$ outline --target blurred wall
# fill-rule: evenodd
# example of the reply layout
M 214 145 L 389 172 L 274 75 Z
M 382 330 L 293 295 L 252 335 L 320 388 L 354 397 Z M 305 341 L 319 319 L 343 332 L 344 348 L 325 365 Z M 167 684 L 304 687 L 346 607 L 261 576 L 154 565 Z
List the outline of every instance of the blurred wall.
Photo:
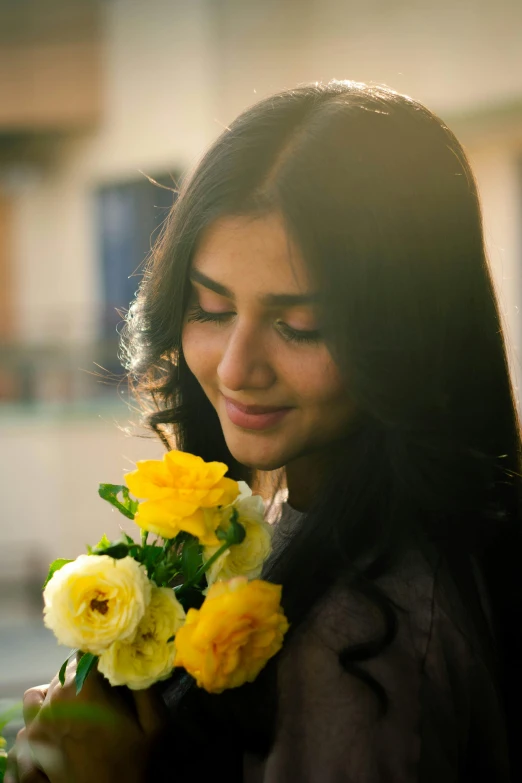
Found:
M 241 109 L 267 93 L 308 80 L 344 78 L 381 81 L 417 97 L 450 121 L 478 107 L 493 112 L 507 101 L 522 101 L 522 3 L 515 1 L 493 5 L 485 0 L 441 2 L 429 8 L 417 2 L 372 0 L 363 4 L 333 0 L 266 0 L 262 3 L 242 0 L 195 0 L 190 3 L 174 3 L 169 0 L 112 0 L 105 5 L 103 70 L 104 82 L 102 119 L 95 131 L 62 141 L 48 168 L 14 194 L 14 293 L 18 334 L 26 341 L 61 335 L 71 340 L 90 339 L 97 334 L 99 292 L 98 255 L 93 228 L 92 188 L 101 182 L 162 170 L 181 171 L 192 165 L 204 148 Z M 491 242 L 503 248 L 503 266 L 508 265 L 513 280 L 521 258 L 515 220 L 505 220 L 505 199 L 514 205 L 513 190 L 521 145 L 522 107 L 511 138 L 489 141 L 487 134 L 472 137 L 468 146 L 480 183 Z M 514 304 L 508 306 L 510 324 L 515 331 Z M 505 191 L 497 182 L 502 176 L 510 181 Z M 461 134 L 464 142 L 473 129 L 472 125 Z
M 520 96 L 522 56 L 521 52 L 522 4 L 517 0 L 440 0 L 436 3 L 414 0 L 269 0 L 262 3 L 251 0 L 224 0 L 208 4 L 216 9 L 215 16 L 219 31 L 218 64 L 220 101 L 227 121 L 254 99 L 253 88 L 262 94 L 301 82 L 336 79 L 384 82 L 398 91 L 410 94 L 434 109 L 449 113 Z
M 24 341 L 39 342 L 43 339 L 90 340 L 96 337 L 99 323 L 100 282 L 92 199 L 94 188 L 102 182 L 139 176 L 140 170 L 150 174 L 158 168 L 176 171 L 187 167 L 219 128 L 212 120 L 213 108 L 209 77 L 213 70 L 207 3 L 199 0 L 186 4 L 155 0 L 145 3 L 134 0 L 114 0 L 105 4 L 104 47 L 104 86 L 102 119 L 96 129 L 63 139 L 48 164 L 39 171 L 33 182 L 23 183 L 13 197 L 15 204 L 14 295 L 16 299 L 17 332 Z
M 57 417 L 40 415 L 34 420 L 12 418 L 9 423 L 4 423 L 1 430 L 3 454 L 10 457 L 2 460 L 2 550 L 15 553 L 15 567 L 28 560 L 46 572 L 49 562 L 56 557 L 73 558 L 86 551 L 86 544 L 94 545 L 104 533 L 113 538 L 119 538 L 121 528 L 132 532 L 133 524 L 97 495 L 98 485 L 102 483 L 121 484 L 124 473 L 134 469 L 136 459 L 161 458 L 163 449 L 157 440 L 132 430 L 136 437 L 130 437 L 122 425 L 105 417 Z M 30 555 L 29 559 L 17 554 L 22 548 Z M 9 566 L 4 561 L 3 571 Z

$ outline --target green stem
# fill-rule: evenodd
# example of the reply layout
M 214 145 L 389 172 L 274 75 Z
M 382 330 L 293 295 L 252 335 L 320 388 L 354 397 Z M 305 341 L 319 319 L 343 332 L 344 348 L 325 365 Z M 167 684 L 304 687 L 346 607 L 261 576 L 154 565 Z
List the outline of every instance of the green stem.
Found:
M 141 533 L 141 544 L 143 547 L 146 546 L 148 537 L 148 533 L 149 534 L 147 530 L 142 530 Z
M 164 544 L 162 549 L 162 553 L 165 555 L 168 551 L 172 544 L 174 539 L 164 539 Z
M 216 560 L 229 548 L 230 544 L 226 541 L 198 570 L 192 578 L 186 582 L 174 588 L 175 592 L 179 595 L 183 593 L 188 588 L 198 584 L 205 573 Z

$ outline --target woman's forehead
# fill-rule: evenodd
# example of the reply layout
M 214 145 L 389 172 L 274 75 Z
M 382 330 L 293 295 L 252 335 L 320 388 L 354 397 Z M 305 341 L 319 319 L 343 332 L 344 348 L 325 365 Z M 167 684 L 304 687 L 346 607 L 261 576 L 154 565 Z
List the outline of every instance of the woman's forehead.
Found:
M 208 278 L 231 291 L 255 288 L 261 296 L 280 296 L 288 294 L 310 294 L 312 287 L 309 273 L 301 254 L 286 230 L 282 217 L 276 213 L 260 217 L 244 216 L 232 216 L 219 219 L 206 230 L 199 243 L 192 264 L 194 282 L 202 282 L 202 277 Z

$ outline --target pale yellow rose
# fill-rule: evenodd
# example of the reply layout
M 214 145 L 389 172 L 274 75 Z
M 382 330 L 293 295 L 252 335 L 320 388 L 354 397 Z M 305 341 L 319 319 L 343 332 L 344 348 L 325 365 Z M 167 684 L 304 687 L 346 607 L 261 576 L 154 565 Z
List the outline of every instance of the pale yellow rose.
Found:
M 194 677 L 198 685 L 211 693 L 220 693 L 225 689 L 237 687 L 254 680 L 270 658 L 278 652 L 282 646 L 284 636 L 289 626 L 280 604 L 281 587 L 261 580 L 248 581 L 245 577 L 237 577 L 229 581 L 217 582 L 211 587 L 201 608 L 188 610 L 186 621 L 176 636 L 176 652 L 175 666 L 182 666 Z
M 271 553 L 272 528 L 264 519 L 265 507 L 262 499 L 259 495 L 243 494 L 233 505 L 224 510 L 219 527 L 225 531 L 230 523 L 231 514 L 235 508 L 238 515 L 237 521 L 245 528 L 245 539 L 239 544 L 233 545 L 212 564 L 206 573 L 208 586 L 219 580 L 224 580 L 239 576 L 245 576 L 251 579 L 259 577 L 262 571 L 263 564 Z M 220 548 L 216 546 L 203 548 L 203 559 L 205 563 Z
M 133 637 L 150 601 L 151 587 L 145 568 L 130 557 L 117 560 L 105 555 L 81 555 L 75 560 L 65 565 L 53 575 L 44 590 L 44 624 L 54 632 L 59 642 L 67 646 L 98 655 L 116 641 Z
M 203 545 L 218 545 L 218 540 L 214 532 L 219 522 L 219 516 L 215 514 L 216 507 L 229 505 L 239 494 L 238 483 L 224 476 L 228 469 L 225 464 L 217 462 L 206 463 L 199 457 L 181 451 L 168 451 L 161 460 L 145 460 L 136 462 L 137 470 L 126 474 L 125 478 L 128 488 L 138 499 L 142 499 L 134 520 L 141 528 L 164 538 L 174 538 L 179 532 L 184 531 L 196 536 Z
M 99 658 L 98 669 L 109 681 L 113 686 L 124 685 L 133 690 L 147 689 L 154 683 L 169 677 L 173 669 L 176 650 L 173 638 L 185 621 L 185 611 L 170 588 L 153 587 L 151 599 L 146 612 L 139 625 L 134 639 L 114 642 Z

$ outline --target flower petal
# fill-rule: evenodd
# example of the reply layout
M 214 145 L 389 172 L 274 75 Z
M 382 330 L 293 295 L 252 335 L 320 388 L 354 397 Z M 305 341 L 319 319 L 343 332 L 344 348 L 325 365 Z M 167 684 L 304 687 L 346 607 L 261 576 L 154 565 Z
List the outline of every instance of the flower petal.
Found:
M 124 478 L 130 491 L 138 498 L 153 498 L 157 496 L 158 491 L 173 490 L 169 481 L 170 475 L 166 466 L 163 461 L 153 460 L 143 460 L 136 463 L 137 469 L 126 474 Z
M 225 689 L 239 686 L 254 679 L 270 658 L 278 652 L 282 645 L 284 636 L 289 626 L 280 606 L 281 586 L 258 580 L 250 582 L 244 577 L 239 577 L 227 582 L 220 582 L 212 585 L 200 610 L 190 610 L 185 624 L 177 634 L 175 666 L 183 666 L 196 680 L 197 684 L 212 693 L 219 693 Z

